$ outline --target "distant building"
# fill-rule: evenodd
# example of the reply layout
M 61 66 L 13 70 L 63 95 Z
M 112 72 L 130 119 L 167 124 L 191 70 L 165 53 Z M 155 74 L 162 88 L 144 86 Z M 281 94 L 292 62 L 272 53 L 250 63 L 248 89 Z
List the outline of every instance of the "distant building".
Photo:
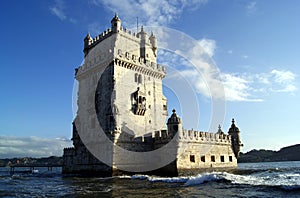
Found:
M 111 28 L 94 38 L 89 34 L 84 38 L 84 64 L 75 70 L 75 78 L 79 81 L 78 100 L 78 112 L 73 124 L 73 148 L 64 148 L 63 163 L 63 174 L 86 174 L 108 176 L 135 172 L 137 171 L 123 171 L 122 167 L 142 167 L 144 162 L 133 160 L 129 162 L 126 156 L 119 156 L 117 150 L 105 149 L 97 151 L 111 156 L 111 166 L 97 159 L 83 142 L 83 138 L 93 133 L 100 126 L 110 141 L 121 148 L 135 152 L 145 152 L 157 150 L 175 139 L 176 144 L 169 148 L 170 155 L 174 155 L 174 159 L 168 164 L 156 170 L 146 171 L 147 173 L 165 175 L 180 175 L 205 169 L 233 167 L 237 167 L 237 158 L 241 147 L 240 132 L 233 119 L 228 136 L 219 128 L 218 133 L 203 132 L 183 129 L 181 120 L 177 115 L 175 109 L 169 118 L 166 125 L 165 121 L 168 115 L 167 99 L 163 94 L 162 81 L 166 74 L 166 68 L 156 62 L 157 52 L 157 40 L 153 32 L 149 36 L 142 27 L 140 32 L 136 34 L 122 28 L 120 19 L 116 14 L 111 21 Z M 168 156 L 163 152 L 158 156 L 162 160 Z M 149 159 L 146 164 L 156 163 L 154 159 Z

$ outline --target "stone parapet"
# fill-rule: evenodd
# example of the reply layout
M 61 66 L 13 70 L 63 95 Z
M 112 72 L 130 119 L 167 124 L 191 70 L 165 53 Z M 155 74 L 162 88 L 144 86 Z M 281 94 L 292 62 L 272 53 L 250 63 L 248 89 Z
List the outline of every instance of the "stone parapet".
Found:
M 137 60 L 122 58 L 123 57 L 119 57 L 114 59 L 114 61 L 116 65 L 129 69 L 145 74 L 151 76 L 155 78 L 163 79 L 164 78 L 166 74 L 166 70 L 165 66 L 160 65 L 153 62 L 148 61 L 144 62 L 141 57 Z
M 189 142 L 209 143 L 230 144 L 231 144 L 231 137 L 230 135 L 214 133 L 198 131 L 190 130 L 183 129 L 182 133 L 179 134 L 179 139 L 180 141 Z

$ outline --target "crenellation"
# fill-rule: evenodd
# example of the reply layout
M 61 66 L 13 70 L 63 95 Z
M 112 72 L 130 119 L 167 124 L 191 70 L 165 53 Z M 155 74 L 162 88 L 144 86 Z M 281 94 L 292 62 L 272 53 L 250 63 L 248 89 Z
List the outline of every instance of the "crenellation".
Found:
M 180 133 L 179 139 L 181 139 L 184 141 L 200 142 L 213 143 L 217 142 L 219 143 L 230 144 L 231 142 L 231 140 L 230 135 L 222 134 L 211 133 L 209 132 L 198 131 L 183 129 L 181 135 Z

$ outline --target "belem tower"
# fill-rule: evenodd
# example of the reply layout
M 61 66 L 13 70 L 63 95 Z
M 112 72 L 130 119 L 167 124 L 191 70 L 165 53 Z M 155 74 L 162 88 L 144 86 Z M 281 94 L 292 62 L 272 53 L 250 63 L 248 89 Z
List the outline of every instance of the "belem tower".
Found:
M 220 125 L 216 132 L 206 132 L 183 129 L 182 122 L 174 109 L 168 119 L 168 113 L 167 98 L 163 95 L 162 81 L 166 75 L 166 68 L 156 62 L 157 54 L 157 39 L 153 33 L 149 35 L 142 27 L 138 33 L 133 33 L 122 27 L 120 19 L 116 14 L 111 21 L 111 28 L 92 39 L 89 33 L 84 39 L 84 63 L 75 70 L 75 77 L 78 82 L 77 114 L 73 122 L 73 130 L 72 139 L 74 147 L 64 149 L 62 170 L 64 174 L 71 174 L 107 176 L 138 173 L 171 176 L 183 175 L 204 170 L 212 170 L 226 168 L 233 168 L 237 166 L 237 159 L 241 148 L 240 132 L 233 119 L 227 135 L 222 131 Z

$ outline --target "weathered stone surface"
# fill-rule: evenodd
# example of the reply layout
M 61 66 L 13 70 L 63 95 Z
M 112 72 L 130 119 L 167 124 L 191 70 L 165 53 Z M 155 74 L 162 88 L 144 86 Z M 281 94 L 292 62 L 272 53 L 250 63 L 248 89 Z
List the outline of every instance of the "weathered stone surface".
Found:
M 63 174 L 89 174 L 93 172 L 103 176 L 127 173 L 130 167 L 135 167 L 139 170 L 144 170 L 143 167 L 153 163 L 158 163 L 171 156 L 171 161 L 163 167 L 145 172 L 150 174 L 171 175 L 177 175 L 186 170 L 197 170 L 204 168 L 237 167 L 237 158 L 241 144 L 239 137 L 239 130 L 233 127 L 230 130 L 230 136 L 223 133 L 210 133 L 182 129 L 182 122 L 174 110 L 166 125 L 165 121 L 167 116 L 167 100 L 162 91 L 162 80 L 166 74 L 165 67 L 156 63 L 157 43 L 154 34 L 149 35 L 142 30 L 137 34 L 132 34 L 124 30 L 121 25 L 121 20 L 116 16 L 111 20 L 112 28 L 93 38 L 88 34 L 84 41 L 85 62 L 76 71 L 75 76 L 79 83 L 78 94 L 78 112 L 73 124 L 73 139 L 74 148 L 64 148 L 64 158 Z M 154 157 L 134 159 L 124 154 L 123 150 L 138 152 L 148 152 L 159 149 L 163 150 Z M 109 162 L 99 160 L 97 153 L 93 153 L 90 149 L 99 151 Z M 102 129 L 105 135 L 99 134 Z

